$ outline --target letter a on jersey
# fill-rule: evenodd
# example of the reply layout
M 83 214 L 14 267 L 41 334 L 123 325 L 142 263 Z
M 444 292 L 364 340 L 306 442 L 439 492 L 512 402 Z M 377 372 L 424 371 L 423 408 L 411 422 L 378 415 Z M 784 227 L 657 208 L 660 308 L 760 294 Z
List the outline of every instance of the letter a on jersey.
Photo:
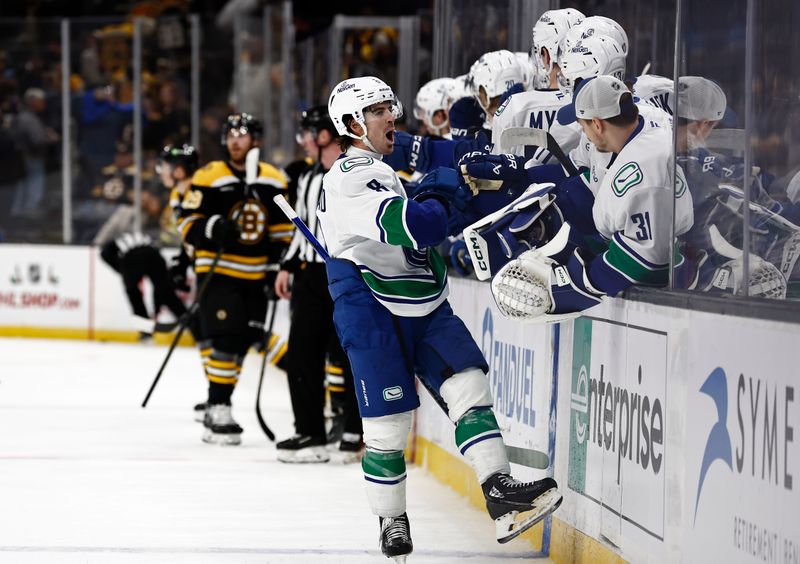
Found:
M 641 183 L 643 179 L 643 174 L 637 162 L 630 162 L 620 168 L 620 169 L 612 181 L 612 186 L 616 196 L 621 197 L 631 188 Z

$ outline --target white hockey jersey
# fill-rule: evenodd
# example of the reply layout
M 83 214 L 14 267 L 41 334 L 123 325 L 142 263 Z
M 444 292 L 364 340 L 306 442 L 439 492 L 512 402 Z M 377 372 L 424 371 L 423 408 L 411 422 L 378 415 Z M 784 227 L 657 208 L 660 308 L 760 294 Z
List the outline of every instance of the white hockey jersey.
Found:
M 585 167 L 590 170 L 582 176 L 592 192 L 596 196 L 613 154 L 599 151 L 585 134 L 581 133 L 579 143 L 569 154 L 569 158 L 578 169 Z M 671 146 L 672 122 L 672 117 L 664 111 L 640 101 L 637 105 L 640 116 L 644 119 L 644 129 L 655 129 L 660 128 L 669 132 Z
M 663 285 L 668 279 L 670 255 L 675 246 L 671 237 L 673 194 L 672 166 L 673 162 L 672 135 L 669 129 L 661 127 L 647 127 L 642 124 L 619 153 L 614 156 L 595 195 L 593 218 L 598 231 L 609 241 L 609 249 L 603 257 L 607 264 L 635 283 Z M 688 232 L 693 223 L 693 203 L 683 172 L 678 166 L 675 196 L 675 236 Z
M 669 115 L 673 115 L 673 110 L 671 104 L 671 99 L 674 93 L 674 81 L 668 78 L 656 75 L 649 75 L 644 75 L 638 76 L 632 86 L 632 90 L 634 97 L 645 103 L 664 111 Z
M 357 266 L 364 280 L 377 300 L 396 315 L 414 317 L 428 315 L 445 300 L 448 292 L 445 261 L 434 249 L 420 248 L 408 224 L 406 211 L 408 202 L 405 191 L 395 171 L 381 160 L 381 155 L 351 146 L 343 158 L 339 159 L 325 176 L 317 214 L 328 251 L 332 257 L 349 260 Z
M 554 90 L 535 90 L 513 94 L 496 111 L 492 124 L 492 154 L 512 154 L 534 160 L 527 166 L 531 166 L 556 162 L 546 148 L 515 146 L 503 147 L 500 142 L 502 131 L 511 127 L 529 127 L 543 129 L 550 132 L 566 154 L 577 145 L 581 133 L 580 126 L 576 123 L 561 125 L 556 118 L 557 111 L 570 102 L 570 98 L 555 88 Z

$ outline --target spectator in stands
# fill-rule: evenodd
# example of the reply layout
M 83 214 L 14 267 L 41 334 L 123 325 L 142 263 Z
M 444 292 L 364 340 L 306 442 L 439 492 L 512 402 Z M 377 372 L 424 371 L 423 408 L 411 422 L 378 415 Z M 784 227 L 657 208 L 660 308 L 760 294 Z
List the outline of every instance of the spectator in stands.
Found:
M 133 104 L 118 104 L 116 90 L 112 85 L 88 89 L 83 97 L 81 105 L 79 128 L 79 150 L 81 170 L 81 180 L 78 187 L 79 193 L 85 197 L 98 182 L 101 169 L 114 161 L 116 142 L 120 138 L 125 125 L 132 121 Z
M 58 141 L 58 136 L 53 130 L 46 127 L 41 116 L 46 107 L 44 91 L 38 88 L 28 88 L 23 97 L 23 108 L 14 121 L 12 130 L 17 148 L 22 155 L 26 174 L 17 182 L 11 212 L 14 217 L 29 219 L 41 217 L 43 212 L 42 205 L 45 188 L 45 155 L 47 146 Z

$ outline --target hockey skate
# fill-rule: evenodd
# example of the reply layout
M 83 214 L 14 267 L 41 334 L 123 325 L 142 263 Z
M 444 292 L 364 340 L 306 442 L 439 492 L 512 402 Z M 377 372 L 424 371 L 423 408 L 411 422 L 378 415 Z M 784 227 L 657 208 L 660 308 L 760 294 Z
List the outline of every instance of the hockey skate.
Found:
M 325 446 L 325 442 L 324 438 L 317 438 L 309 436 L 295 435 L 292 437 L 276 444 L 278 460 L 285 463 L 324 463 L 330 461 L 330 455 Z
M 558 490 L 555 480 L 548 478 L 531 482 L 521 482 L 504 473 L 496 473 L 489 477 L 482 485 L 488 512 L 495 521 L 497 542 L 506 543 L 532 527 L 558 508 L 562 500 L 562 496 Z
M 207 443 L 225 445 L 239 445 L 241 442 L 241 434 L 243 430 L 235 421 L 232 417 L 230 405 L 222 404 L 213 404 L 208 406 L 205 416 L 204 423 L 204 434 L 202 440 Z
M 197 403 L 193 408 L 193 417 L 196 422 L 203 423 L 205 419 L 205 416 L 208 406 L 207 402 Z
M 359 462 L 363 456 L 364 452 L 364 444 L 361 435 L 354 433 L 343 433 L 336 449 L 332 451 L 332 461 L 341 464 L 349 464 Z
M 410 533 L 410 526 L 407 514 L 403 513 L 402 515 L 393 518 L 387 517 L 379 517 L 380 529 L 381 527 L 379 545 L 384 555 L 389 558 L 393 558 L 396 563 L 402 564 L 406 562 L 407 555 L 413 551 L 413 545 Z

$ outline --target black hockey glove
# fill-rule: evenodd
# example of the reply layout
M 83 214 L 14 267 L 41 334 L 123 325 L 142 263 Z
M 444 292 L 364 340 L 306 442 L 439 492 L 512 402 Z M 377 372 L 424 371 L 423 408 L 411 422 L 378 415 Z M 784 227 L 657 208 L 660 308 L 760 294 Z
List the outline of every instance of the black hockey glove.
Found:
M 239 239 L 240 235 L 239 227 L 237 223 L 231 220 L 225 218 L 220 215 L 213 215 L 207 221 L 204 232 L 206 238 L 213 242 L 219 248 L 227 247 Z
M 180 254 L 175 256 L 171 261 L 168 271 L 169 276 L 175 288 L 181 291 L 186 292 L 190 291 L 187 281 L 186 272 L 190 262 L 187 254 L 183 250 Z

